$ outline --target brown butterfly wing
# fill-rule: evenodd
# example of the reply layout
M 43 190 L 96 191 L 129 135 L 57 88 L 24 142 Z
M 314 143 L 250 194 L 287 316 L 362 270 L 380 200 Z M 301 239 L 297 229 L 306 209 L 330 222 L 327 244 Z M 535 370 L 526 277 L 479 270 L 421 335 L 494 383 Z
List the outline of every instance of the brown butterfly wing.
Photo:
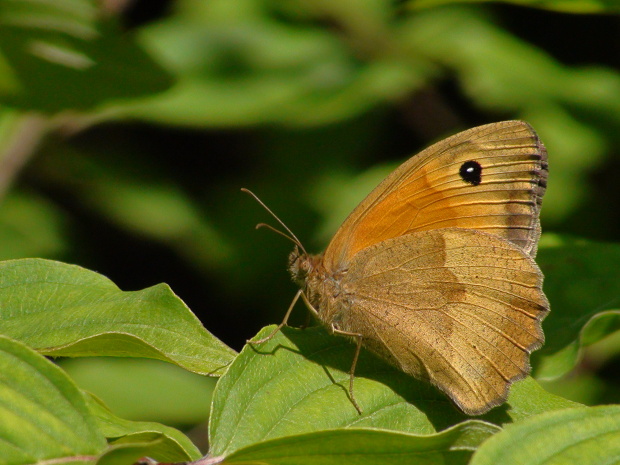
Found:
M 527 123 L 519 121 L 506 121 L 478 127 L 462 132 L 435 144 L 408 160 L 383 181 L 347 218 L 330 243 L 324 254 L 324 264 L 328 270 L 337 270 L 346 266 L 357 253 L 374 244 L 412 232 L 454 227 L 472 229 L 490 233 L 515 243 L 529 254 L 535 256 L 540 230 L 538 217 L 547 179 L 547 158 L 545 148 L 534 131 Z
M 416 233 L 388 240 L 377 246 L 372 246 L 356 255 L 342 281 L 343 300 L 334 306 L 346 310 L 336 315 L 336 328 L 362 334 L 364 345 L 405 372 L 417 377 L 427 379 L 449 395 L 464 412 L 474 415 L 483 413 L 505 401 L 511 383 L 526 376 L 529 371 L 529 353 L 541 346 L 544 340 L 541 323 L 548 310 L 548 303 L 542 291 L 542 276 L 533 259 L 520 248 L 501 238 L 473 230 L 444 229 Z

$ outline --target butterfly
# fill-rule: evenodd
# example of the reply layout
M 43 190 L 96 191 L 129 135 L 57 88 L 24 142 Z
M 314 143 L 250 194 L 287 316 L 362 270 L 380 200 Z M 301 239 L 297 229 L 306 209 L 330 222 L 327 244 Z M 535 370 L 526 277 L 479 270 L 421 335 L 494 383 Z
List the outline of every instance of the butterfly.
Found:
M 275 333 L 253 344 L 270 339 L 284 325 L 299 297 L 331 333 L 349 337 L 357 343 L 350 374 L 350 400 L 361 414 L 353 392 L 355 366 L 362 346 L 368 349 L 409 375 L 428 381 L 447 394 L 462 411 L 469 415 L 479 415 L 505 402 L 512 383 L 528 375 L 530 353 L 545 342 L 541 324 L 550 307 L 542 289 L 543 276 L 534 260 L 540 235 L 539 215 L 548 175 L 547 152 L 531 125 L 521 121 L 505 121 L 473 128 L 438 142 L 406 161 L 377 186 L 352 212 L 336 232 L 323 254 L 309 255 L 295 236 L 258 198 L 254 196 L 283 226 L 296 246 L 289 258 L 289 270 L 300 289 Z

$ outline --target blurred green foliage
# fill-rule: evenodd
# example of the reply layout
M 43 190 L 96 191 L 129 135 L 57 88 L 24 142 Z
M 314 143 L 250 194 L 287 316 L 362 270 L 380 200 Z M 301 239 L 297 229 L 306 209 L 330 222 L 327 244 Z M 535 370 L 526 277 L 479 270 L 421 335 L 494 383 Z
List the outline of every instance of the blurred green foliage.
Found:
M 396 164 L 438 139 L 462 129 L 502 119 L 524 119 L 533 125 L 548 148 L 551 171 L 542 216 L 543 230 L 555 233 L 543 238 L 540 255 L 548 280 L 552 313 L 547 324 L 568 334 L 563 343 L 540 351 L 540 371 L 557 375 L 583 360 L 565 379 L 545 382 L 545 388 L 589 405 L 619 402 L 620 339 L 612 337 L 587 349 L 583 347 L 614 331 L 620 288 L 616 256 L 620 232 L 620 46 L 618 6 L 614 0 L 517 0 L 494 3 L 460 0 L 314 0 L 183 0 L 164 2 L 96 2 L 92 0 L 33 2 L 0 0 L 0 243 L 0 258 L 45 257 L 72 262 L 106 274 L 124 290 L 136 290 L 166 281 L 215 335 L 237 350 L 264 325 L 280 319 L 295 291 L 284 270 L 290 244 L 265 231 L 253 232 L 254 224 L 270 219 L 239 187 L 252 188 L 312 250 L 321 250 L 344 217 Z

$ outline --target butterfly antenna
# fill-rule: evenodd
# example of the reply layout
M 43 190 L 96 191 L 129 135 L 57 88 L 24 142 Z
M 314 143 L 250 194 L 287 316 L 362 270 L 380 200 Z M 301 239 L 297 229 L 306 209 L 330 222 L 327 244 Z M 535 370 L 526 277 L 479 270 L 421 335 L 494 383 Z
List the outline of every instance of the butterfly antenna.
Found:
M 272 216 L 285 230 L 288 234 L 285 233 L 267 224 L 263 223 L 258 224 L 256 227 L 258 229 L 262 227 L 265 227 L 273 231 L 290 240 L 301 249 L 304 254 L 308 254 L 305 249 L 299 240 L 295 235 L 286 225 L 272 210 L 267 207 L 265 203 L 260 200 L 253 192 L 245 188 L 241 188 L 241 191 L 246 193 L 250 195 Z

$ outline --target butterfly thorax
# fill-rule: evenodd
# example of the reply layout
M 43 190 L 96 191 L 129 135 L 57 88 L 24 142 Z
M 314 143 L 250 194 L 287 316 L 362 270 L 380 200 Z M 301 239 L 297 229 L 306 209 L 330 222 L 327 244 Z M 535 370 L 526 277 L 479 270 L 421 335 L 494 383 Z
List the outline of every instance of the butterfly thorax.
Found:
M 343 299 L 343 291 L 341 287 L 341 280 L 345 272 L 341 271 L 334 272 L 326 269 L 323 260 L 323 254 L 315 255 L 310 255 L 302 253 L 296 247 L 289 257 L 289 269 L 293 280 L 302 290 L 310 303 L 318 313 L 318 318 L 326 325 L 331 327 L 337 318 L 338 309 L 342 306 L 339 304 Z

